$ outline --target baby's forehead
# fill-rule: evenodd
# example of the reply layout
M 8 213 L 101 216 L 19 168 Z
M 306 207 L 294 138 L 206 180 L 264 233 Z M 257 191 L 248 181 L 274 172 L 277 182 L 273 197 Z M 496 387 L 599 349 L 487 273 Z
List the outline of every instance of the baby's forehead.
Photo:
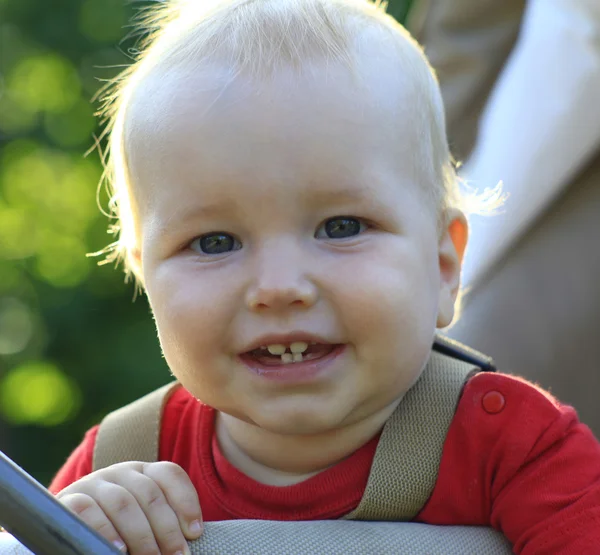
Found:
M 133 183 L 148 183 L 158 172 L 158 163 L 189 167 L 192 159 L 202 160 L 205 168 L 225 181 L 233 178 L 230 157 L 237 156 L 236 166 L 251 175 L 257 161 L 267 164 L 265 149 L 271 157 L 289 158 L 287 167 L 301 169 L 311 160 L 332 178 L 344 168 L 337 167 L 364 150 L 388 152 L 391 144 L 400 149 L 415 149 L 423 132 L 414 113 L 414 94 L 404 87 L 402 78 L 390 70 L 391 61 L 381 56 L 353 72 L 343 65 L 316 62 L 302 74 L 291 68 L 285 68 L 263 80 L 235 73 L 223 64 L 215 63 L 175 68 L 149 76 L 132 103 L 126 129 L 126 149 Z
M 187 173 L 206 171 L 226 182 L 231 177 L 230 156 L 237 155 L 236 169 L 252 174 L 259 159 L 265 164 L 276 166 L 275 172 L 296 167 L 298 177 L 312 158 L 312 167 L 330 172 L 320 178 L 335 178 L 342 163 L 354 167 L 359 154 L 368 150 L 373 155 L 397 160 L 396 169 L 413 182 L 430 183 L 434 165 L 431 136 L 438 125 L 433 121 L 431 100 L 435 95 L 435 82 L 421 53 L 408 37 L 369 24 L 361 26 L 343 52 L 314 49 L 305 44 L 300 58 L 272 60 L 276 53 L 260 52 L 261 60 L 240 60 L 235 46 L 230 42 L 220 50 L 189 55 L 190 49 L 184 38 L 180 51 L 176 49 L 163 58 L 155 55 L 140 70 L 124 110 L 123 144 L 129 175 L 129 188 L 136 197 L 138 185 L 157 182 L 162 166 L 192 167 L 191 159 L 203 160 Z M 287 158 L 286 166 L 273 163 L 272 157 Z
M 407 130 L 423 124 L 415 115 L 424 111 L 423 88 L 427 85 L 414 77 L 410 69 L 392 49 L 382 50 L 379 45 L 366 41 L 352 56 L 352 66 L 342 61 L 316 58 L 306 62 L 302 69 L 283 65 L 276 71 L 263 76 L 242 71 L 218 57 L 198 61 L 190 60 L 167 67 L 160 64 L 148 71 L 135 87 L 126 111 L 125 126 L 126 148 L 144 137 L 152 137 L 159 130 L 171 130 L 177 122 L 190 122 L 190 114 L 198 123 L 205 117 L 221 117 L 225 125 L 237 104 L 242 103 L 262 108 L 263 118 L 271 111 L 275 119 L 279 115 L 276 110 L 287 109 L 290 115 L 297 113 L 301 118 L 304 112 L 328 114 L 329 107 L 344 102 L 356 123 L 378 119 L 384 126 L 381 131 Z

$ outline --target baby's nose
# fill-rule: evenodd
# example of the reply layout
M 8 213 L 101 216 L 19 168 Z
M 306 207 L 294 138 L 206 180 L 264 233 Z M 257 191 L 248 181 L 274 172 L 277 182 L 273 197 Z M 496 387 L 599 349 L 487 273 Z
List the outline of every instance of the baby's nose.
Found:
M 318 297 L 318 288 L 305 271 L 304 264 L 292 260 L 288 257 L 271 258 L 264 264 L 258 265 L 255 279 L 248 289 L 247 296 L 247 306 L 252 310 L 284 310 L 294 307 L 310 307 L 315 303 Z
M 309 292 L 293 288 L 283 289 L 263 288 L 261 287 L 254 290 L 248 297 L 248 306 L 253 310 L 257 310 L 272 309 L 279 310 L 295 306 L 300 307 L 307 307 L 313 304 L 312 296 Z

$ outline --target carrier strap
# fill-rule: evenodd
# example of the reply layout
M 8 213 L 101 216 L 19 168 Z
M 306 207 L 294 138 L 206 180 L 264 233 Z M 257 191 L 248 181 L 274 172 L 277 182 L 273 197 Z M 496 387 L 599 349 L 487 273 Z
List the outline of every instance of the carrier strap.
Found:
M 343 518 L 355 520 L 378 521 L 411 521 L 424 506 L 434 489 L 438 474 L 444 442 L 465 382 L 472 373 L 480 371 L 479 367 L 437 352 L 433 350 L 426 367 L 416 384 L 409 390 L 385 425 L 375 454 L 366 488 L 358 507 Z
M 424 371 L 413 387 L 409 390 L 385 425 L 375 454 L 365 493 L 357 508 L 343 518 L 354 520 L 381 521 L 408 521 L 414 518 L 428 500 L 436 483 L 444 442 L 465 382 L 471 373 L 480 371 L 481 367 L 433 349 Z M 153 462 L 157 460 L 162 412 L 169 397 L 179 384 L 173 382 L 110 414 L 102 421 L 96 441 L 93 460 L 94 470 L 120 462 L 133 461 Z
M 158 461 L 160 433 L 160 425 L 164 407 L 170 396 L 180 384 L 172 382 L 107 415 L 101 422 L 96 439 L 93 456 L 93 470 L 104 468 L 117 463 L 131 461 L 153 462 Z

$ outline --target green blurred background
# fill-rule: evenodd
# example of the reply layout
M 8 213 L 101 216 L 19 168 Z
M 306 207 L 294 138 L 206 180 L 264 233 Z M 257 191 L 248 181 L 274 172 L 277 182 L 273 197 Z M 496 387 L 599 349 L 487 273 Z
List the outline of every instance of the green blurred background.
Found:
M 0 0 L 0 449 L 46 485 L 87 430 L 108 412 L 169 381 L 169 372 L 161 356 L 146 298 L 140 295 L 134 303 L 134 286 L 124 284 L 123 273 L 110 266 L 97 266 L 98 259 L 85 256 L 105 247 L 112 239 L 107 233 L 108 220 L 97 207 L 108 204 L 105 191 L 97 191 L 102 169 L 97 149 L 85 157 L 101 130 L 93 114 L 99 105 L 91 101 L 105 80 L 113 78 L 130 60 L 136 42 L 127 38 L 131 17 L 149 2 L 118 0 Z M 390 0 L 388 11 L 403 22 L 410 0 Z

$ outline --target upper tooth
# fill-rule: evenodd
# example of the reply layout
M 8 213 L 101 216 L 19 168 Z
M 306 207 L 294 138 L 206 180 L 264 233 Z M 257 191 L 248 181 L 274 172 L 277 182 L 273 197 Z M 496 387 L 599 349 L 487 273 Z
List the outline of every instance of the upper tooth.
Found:
M 305 342 L 295 342 L 290 345 L 290 349 L 292 353 L 296 354 L 303 353 L 308 349 L 308 344 Z
M 287 350 L 285 345 L 279 344 L 274 344 L 272 345 L 268 345 L 267 348 L 268 352 L 273 355 L 283 355 L 286 351 Z

